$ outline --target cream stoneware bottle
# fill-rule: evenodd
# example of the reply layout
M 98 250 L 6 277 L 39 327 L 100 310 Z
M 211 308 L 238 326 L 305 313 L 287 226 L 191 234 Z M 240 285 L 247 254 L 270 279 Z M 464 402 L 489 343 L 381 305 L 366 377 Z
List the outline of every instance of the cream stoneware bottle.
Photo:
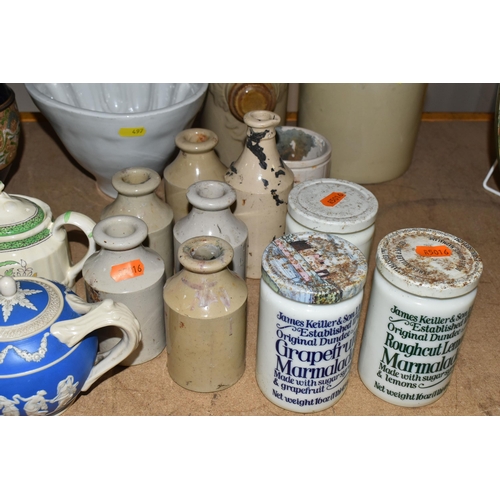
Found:
M 160 199 L 156 192 L 162 180 L 159 174 L 150 168 L 126 168 L 113 175 L 112 184 L 118 193 L 116 199 L 111 204 L 104 208 L 101 214 L 101 220 L 114 215 L 128 215 L 140 218 L 147 224 L 148 233 L 145 245 L 158 253 L 164 262 L 167 279 L 173 274 L 172 232 L 173 228 L 173 212 L 170 206 Z
M 267 111 L 252 111 L 245 115 L 244 120 L 248 127 L 246 140 L 244 149 L 240 157 L 232 163 L 225 176 L 225 180 L 236 191 L 237 197 L 234 215 L 244 222 L 248 229 L 247 278 L 259 279 L 261 275 L 261 261 L 264 250 L 271 241 L 284 235 L 288 201 L 288 196 L 294 184 L 293 172 L 284 164 L 277 150 L 275 128 L 280 122 L 280 117 L 273 112 Z
M 226 268 L 233 257 L 231 245 L 220 238 L 207 236 L 188 239 L 179 249 L 179 258 L 183 269 L 167 281 L 164 291 L 168 361 L 168 370 L 172 379 L 183 388 L 198 392 L 211 392 L 223 390 L 235 384 L 243 374 L 245 368 L 246 318 L 248 292 L 245 281 Z

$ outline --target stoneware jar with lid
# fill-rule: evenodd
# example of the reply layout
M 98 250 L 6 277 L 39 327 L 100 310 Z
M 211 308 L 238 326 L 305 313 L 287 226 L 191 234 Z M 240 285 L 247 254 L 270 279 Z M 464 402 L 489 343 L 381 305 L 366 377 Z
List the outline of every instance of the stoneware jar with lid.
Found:
M 367 270 L 366 258 L 356 246 L 344 239 L 332 234 L 310 233 L 287 234 L 273 241 L 266 249 L 263 256 L 258 328 L 256 378 L 262 393 L 274 404 L 290 411 L 305 413 L 322 411 L 334 405 L 346 391 L 353 356 Z
M 355 244 L 363 253 L 367 259 L 369 259 L 375 228 L 375 223 L 378 210 L 378 202 L 375 196 L 367 189 L 357 184 L 343 180 L 324 178 L 305 181 L 295 186 L 290 193 L 288 203 L 288 211 L 286 219 L 286 233 L 293 233 L 308 231 L 315 231 L 336 234 Z
M 450 381 L 471 312 L 483 266 L 478 254 L 470 245 L 460 238 L 438 230 L 422 228 L 412 228 L 395 231 L 383 238 L 378 245 L 376 264 L 359 358 L 358 369 L 362 381 L 371 392 L 385 401 L 399 406 L 416 407 L 427 405 L 439 399 L 450 385 Z

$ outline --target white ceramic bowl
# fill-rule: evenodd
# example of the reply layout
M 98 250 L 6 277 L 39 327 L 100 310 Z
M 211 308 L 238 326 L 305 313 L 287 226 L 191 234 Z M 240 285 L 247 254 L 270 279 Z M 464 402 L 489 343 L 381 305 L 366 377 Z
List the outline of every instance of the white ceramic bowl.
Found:
M 159 83 L 155 84 L 141 83 L 83 83 L 79 84 L 61 83 L 27 83 L 26 87 L 35 104 L 49 121 L 64 145 L 77 162 L 96 178 L 98 187 L 106 194 L 115 198 L 117 193 L 110 182 L 114 173 L 125 168 L 146 167 L 161 173 L 175 150 L 175 136 L 181 131 L 190 126 L 201 107 L 208 87 L 208 83 Z
M 324 137 L 316 132 L 304 128 L 293 126 L 276 127 L 276 138 L 278 151 L 284 163 L 291 169 L 294 174 L 294 185 L 309 180 L 329 177 L 330 170 L 332 149 L 328 140 Z

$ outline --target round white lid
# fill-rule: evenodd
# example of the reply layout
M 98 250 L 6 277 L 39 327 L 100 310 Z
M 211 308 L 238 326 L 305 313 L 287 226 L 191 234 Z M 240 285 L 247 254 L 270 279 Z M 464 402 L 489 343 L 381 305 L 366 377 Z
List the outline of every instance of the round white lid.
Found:
M 296 221 L 311 230 L 332 233 L 353 233 L 370 227 L 375 221 L 378 209 L 378 202 L 374 195 L 364 187 L 350 181 L 326 178 L 310 180 L 297 184 L 289 194 L 288 203 L 288 213 Z
M 376 264 L 379 271 L 390 283 L 403 290 L 419 296 L 439 298 L 449 298 L 461 296 L 471 291 L 477 287 L 483 268 L 483 264 L 476 250 L 463 240 L 447 233 L 437 230 L 421 228 L 410 228 L 396 231 L 385 236 L 380 242 L 377 249 Z

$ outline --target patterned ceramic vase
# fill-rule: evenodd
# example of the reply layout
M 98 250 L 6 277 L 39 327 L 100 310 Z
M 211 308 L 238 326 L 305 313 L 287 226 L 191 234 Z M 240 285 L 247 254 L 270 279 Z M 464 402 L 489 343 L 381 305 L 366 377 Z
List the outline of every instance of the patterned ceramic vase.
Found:
M 15 94 L 13 90 L 9 88 L 6 84 L 0 83 L 0 180 L 4 181 L 8 173 L 9 169 L 15 158 L 17 153 L 21 128 L 20 123 L 20 117 L 15 98 Z
M 167 281 L 164 292 L 166 323 L 168 362 L 168 370 L 171 377 L 176 383 L 187 389 L 198 392 L 213 392 L 225 389 L 236 383 L 244 373 L 245 365 L 247 290 L 245 282 L 234 273 L 230 272 L 227 267 L 233 257 L 232 248 L 225 240 L 208 236 L 189 239 L 179 248 L 179 258 L 183 269 Z
M 116 199 L 101 212 L 101 220 L 114 215 L 128 215 L 140 218 L 147 224 L 148 234 L 145 245 L 158 253 L 163 258 L 167 278 L 173 274 L 172 234 L 173 224 L 173 210 L 155 193 L 161 182 L 161 176 L 152 169 L 144 168 L 129 168 L 120 171 L 113 175 L 112 184 L 118 194 Z
M 284 164 L 278 152 L 275 137 L 275 128 L 280 122 L 280 117 L 271 111 L 254 111 L 246 114 L 244 120 L 248 127 L 245 147 L 240 157 L 233 163 L 226 173 L 225 180 L 236 191 L 237 197 L 234 215 L 244 222 L 248 229 L 247 278 L 259 279 L 261 275 L 261 261 L 264 250 L 271 241 L 284 235 L 288 196 L 293 186 L 294 180 L 293 172 Z
M 123 215 L 109 217 L 97 223 L 94 229 L 95 242 L 102 248 L 85 262 L 83 269 L 87 298 L 88 302 L 98 302 L 109 299 L 125 304 L 132 312 L 140 323 L 142 334 L 142 339 L 137 349 L 119 364 L 127 366 L 141 364 L 154 358 L 162 352 L 166 344 L 162 293 L 165 282 L 165 273 L 163 261 L 158 253 L 142 245 L 147 236 L 147 224 L 137 217 Z M 105 351 L 117 343 L 121 335 L 114 327 L 99 331 L 100 350 Z
M 219 159 L 214 149 L 218 142 L 218 136 L 210 130 L 197 128 L 185 130 L 177 135 L 175 141 L 180 151 L 175 160 L 164 169 L 164 176 L 165 200 L 173 208 L 175 222 L 188 215 L 190 207 L 186 195 L 188 187 L 196 182 L 204 180 L 212 180 L 223 181 L 226 168 Z
M 180 271 L 180 265 L 177 253 L 181 244 L 190 238 L 198 236 L 215 236 L 226 240 L 233 247 L 234 257 L 228 267 L 245 280 L 246 274 L 246 259 L 248 232 L 246 225 L 231 213 L 230 207 L 236 201 L 236 192 L 227 183 L 216 181 L 200 181 L 190 186 L 187 192 L 187 197 L 193 208 L 188 215 L 176 223 L 174 229 L 174 240 L 175 272 Z

